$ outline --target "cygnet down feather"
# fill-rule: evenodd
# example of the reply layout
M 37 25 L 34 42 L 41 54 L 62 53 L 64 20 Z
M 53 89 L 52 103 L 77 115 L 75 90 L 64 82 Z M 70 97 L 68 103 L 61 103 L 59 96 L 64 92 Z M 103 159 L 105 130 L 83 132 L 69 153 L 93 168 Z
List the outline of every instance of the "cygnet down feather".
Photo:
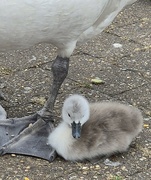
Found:
M 62 117 L 63 121 L 55 128 L 48 138 L 48 144 L 54 148 L 64 159 L 73 161 L 80 160 L 96 158 L 96 157 L 104 155 L 111 155 L 118 152 L 123 152 L 127 150 L 129 146 L 132 141 L 139 133 L 142 129 L 143 122 L 143 118 L 141 112 L 137 108 L 127 105 L 116 102 L 103 102 L 93 103 L 89 104 L 87 100 L 83 96 L 79 95 L 72 95 L 65 100 L 62 110 Z

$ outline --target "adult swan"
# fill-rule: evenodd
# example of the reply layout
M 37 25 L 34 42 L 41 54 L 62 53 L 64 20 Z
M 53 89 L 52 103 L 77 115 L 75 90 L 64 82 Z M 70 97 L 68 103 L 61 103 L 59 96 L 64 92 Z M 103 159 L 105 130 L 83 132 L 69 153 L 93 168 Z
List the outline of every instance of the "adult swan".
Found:
M 50 95 L 48 100 L 42 109 L 33 115 L 18 119 L 9 119 L 0 121 L 0 138 L 1 154 L 14 153 L 30 155 L 40 157 L 52 161 L 55 156 L 55 152 L 51 147 L 47 145 L 47 138 L 53 127 L 52 120 L 53 120 L 52 115 L 53 106 L 60 87 L 67 75 L 69 63 L 69 59 L 75 48 L 78 43 L 82 43 L 103 31 L 113 20 L 120 11 L 127 5 L 136 1 L 137 0 L 12 0 L 14 1 L 6 0 L 0 0 L 0 51 L 5 52 L 10 50 L 25 49 L 36 44 L 44 42 L 50 43 L 58 48 L 58 54 L 52 65 L 52 70 L 54 78 Z M 31 123 L 34 123 L 30 126 L 27 126 Z

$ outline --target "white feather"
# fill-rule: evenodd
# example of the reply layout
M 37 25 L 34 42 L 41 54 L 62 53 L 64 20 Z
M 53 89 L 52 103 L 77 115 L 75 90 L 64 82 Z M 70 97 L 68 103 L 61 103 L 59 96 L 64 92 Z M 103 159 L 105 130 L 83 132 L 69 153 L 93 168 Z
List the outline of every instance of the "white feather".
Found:
M 102 32 L 113 20 L 116 16 L 122 9 L 127 4 L 135 2 L 137 0 L 12 0 L 14 1 L 6 0 L 1 0 L 0 3 L 0 51 L 4 51 L 19 49 L 25 49 L 36 44 L 44 42 L 50 43 L 54 45 L 58 48 L 58 55 L 65 57 L 69 57 L 72 53 L 76 46 L 77 42 L 83 43 L 94 36 Z

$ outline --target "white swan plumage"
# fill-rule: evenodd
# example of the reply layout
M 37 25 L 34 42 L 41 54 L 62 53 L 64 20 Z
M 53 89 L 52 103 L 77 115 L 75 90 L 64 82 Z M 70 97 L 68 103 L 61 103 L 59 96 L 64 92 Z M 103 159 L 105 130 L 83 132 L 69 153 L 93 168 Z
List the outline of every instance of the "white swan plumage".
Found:
M 2 0 L 0 3 L 0 51 L 4 52 L 10 50 L 26 49 L 36 44 L 44 42 L 50 43 L 54 45 L 58 48 L 58 55 L 62 57 L 70 57 L 77 43 L 81 43 L 86 41 L 91 38 L 100 33 L 111 23 L 116 16 L 122 9 L 127 4 L 135 2 L 136 0 L 75 0 L 24 0 L 12 0 L 14 1 L 6 0 Z
M 62 117 L 63 121 L 59 124 L 49 136 L 48 139 L 48 143 L 56 150 L 58 154 L 62 156 L 64 159 L 73 161 L 80 160 L 96 158 L 97 156 L 108 155 L 119 152 L 123 152 L 127 150 L 129 146 L 132 141 L 138 134 L 142 130 L 143 118 L 141 112 L 137 108 L 127 105 L 115 102 L 103 102 L 93 103 L 89 104 L 87 100 L 83 96 L 79 95 L 72 95 L 67 98 L 64 103 L 62 110 Z M 79 130 L 79 124 L 81 127 L 81 133 L 74 132 Z

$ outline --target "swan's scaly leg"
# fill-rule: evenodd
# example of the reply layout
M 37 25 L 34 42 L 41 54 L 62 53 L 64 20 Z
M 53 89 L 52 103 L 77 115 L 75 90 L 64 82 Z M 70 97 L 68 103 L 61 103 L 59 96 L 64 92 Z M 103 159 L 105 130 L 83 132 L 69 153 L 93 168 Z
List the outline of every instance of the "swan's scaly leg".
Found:
M 47 101 L 41 111 L 38 112 L 39 115 L 46 121 L 50 121 L 50 117 L 52 116 L 52 113 L 55 101 L 58 94 L 58 92 L 60 88 L 68 73 L 69 63 L 69 58 L 65 58 L 57 57 L 52 65 L 53 79 L 53 84 L 51 88 L 52 88 L 51 93 Z
M 38 117 L 38 120 L 33 124 L 25 129 L 17 136 L 11 139 L 10 141 L 3 145 L 3 146 L 0 150 L 1 155 L 8 153 L 12 153 L 28 155 L 34 156 L 49 160 L 50 161 L 54 160 L 56 154 L 54 150 L 49 146 L 47 144 L 47 138 L 50 132 L 52 131 L 53 127 L 52 120 L 53 122 L 52 113 L 55 101 L 56 98 L 61 85 L 66 77 L 68 72 L 69 62 L 69 58 L 65 58 L 57 57 L 52 65 L 52 69 L 54 80 L 53 79 L 52 90 L 50 96 L 48 100 L 42 109 L 42 110 L 37 113 Z

